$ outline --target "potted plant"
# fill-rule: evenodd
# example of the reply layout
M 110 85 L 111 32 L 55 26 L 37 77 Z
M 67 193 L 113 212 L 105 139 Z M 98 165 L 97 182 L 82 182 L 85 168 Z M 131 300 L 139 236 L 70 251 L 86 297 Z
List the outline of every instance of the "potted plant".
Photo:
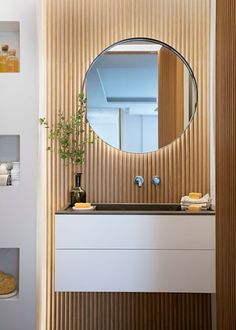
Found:
M 83 165 L 85 161 L 85 151 L 86 145 L 94 142 L 93 133 L 92 129 L 89 127 L 86 133 L 86 125 L 87 121 L 85 117 L 86 109 L 86 99 L 83 94 L 80 94 L 78 98 L 78 106 L 76 112 L 67 118 L 60 112 L 58 116 L 58 121 L 55 125 L 50 127 L 46 118 L 40 118 L 40 124 L 49 130 L 48 136 L 49 144 L 47 148 L 48 151 L 57 151 L 60 159 L 64 160 L 66 165 L 72 164 L 77 165 Z M 73 206 L 75 202 L 86 202 L 86 194 L 84 189 L 80 186 L 81 180 L 81 173 L 76 173 L 75 178 L 76 185 L 71 192 L 71 203 Z M 56 150 L 54 150 L 53 146 L 53 142 L 56 142 Z
M 53 141 L 57 142 L 57 149 L 59 157 L 66 162 L 67 166 L 70 163 L 77 165 L 81 165 L 84 164 L 85 158 L 85 148 L 88 143 L 92 143 L 94 142 L 92 129 L 90 127 L 86 134 L 85 128 L 87 120 L 85 119 L 86 107 L 86 99 L 83 94 L 80 94 L 78 100 L 78 106 L 76 112 L 67 118 L 60 112 L 58 116 L 58 121 L 56 125 L 50 127 L 46 118 L 40 118 L 40 124 L 43 125 L 47 129 L 49 129 L 48 137 L 50 144 L 46 150 L 53 151 L 52 145 Z

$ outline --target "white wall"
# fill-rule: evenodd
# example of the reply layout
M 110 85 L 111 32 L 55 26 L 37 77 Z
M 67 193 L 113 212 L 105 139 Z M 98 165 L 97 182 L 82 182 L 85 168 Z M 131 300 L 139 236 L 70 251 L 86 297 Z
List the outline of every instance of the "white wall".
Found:
M 37 147 L 38 114 L 37 75 L 37 65 L 36 4 L 37 0 L 9 0 L 2 2 L 1 0 L 0 21 L 20 21 L 20 42 L 21 72 L 14 74 L 0 74 L 0 134 L 20 134 L 21 183 L 15 187 L 0 187 L 0 248 L 13 247 L 20 249 L 20 265 L 19 284 L 20 290 L 18 298 L 6 301 L 0 300 L 0 330 L 32 330 L 36 329 L 36 185 Z

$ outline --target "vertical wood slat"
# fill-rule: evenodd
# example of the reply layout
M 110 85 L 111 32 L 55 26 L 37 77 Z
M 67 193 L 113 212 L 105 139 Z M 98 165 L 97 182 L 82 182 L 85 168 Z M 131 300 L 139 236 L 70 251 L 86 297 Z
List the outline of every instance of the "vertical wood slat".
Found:
M 234 0 L 217 0 L 216 13 L 216 197 L 217 213 L 216 217 L 217 261 L 216 269 L 217 277 L 217 330 L 231 330 L 236 329 L 236 187 L 236 93 L 236 4 Z
M 114 42 L 125 38 L 146 36 L 165 41 L 182 53 L 192 67 L 198 82 L 199 92 L 199 102 L 198 111 L 190 127 L 181 138 L 169 146 L 155 153 L 140 155 L 124 153 L 112 148 L 100 141 L 87 148 L 83 182 L 91 202 L 178 202 L 181 195 L 193 190 L 209 192 L 209 56 L 210 0 L 145 0 L 45 0 L 46 6 L 47 96 L 47 118 L 51 124 L 57 122 L 57 114 L 60 109 L 66 116 L 74 112 L 76 107 L 76 97 L 80 90 L 85 73 L 93 59 L 100 51 Z M 47 154 L 47 199 L 48 203 L 47 226 L 48 244 L 47 253 L 47 330 L 150 330 L 154 329 L 209 330 L 211 321 L 209 295 L 167 294 L 93 293 L 53 293 L 54 283 L 54 212 L 68 202 L 69 192 L 73 183 L 72 175 L 75 168 L 65 167 L 55 154 Z M 143 189 L 137 189 L 133 184 L 133 177 L 138 174 L 146 176 Z M 151 185 L 151 175 L 159 175 L 162 180 L 161 186 L 157 188 Z M 205 315 L 205 306 L 208 311 Z
M 61 293 L 57 310 L 55 316 L 55 323 L 51 325 L 50 329 L 71 330 L 77 329 L 88 330 L 160 330 L 166 329 L 175 330 L 211 330 L 211 312 L 209 308 L 211 301 L 210 295 L 206 294 L 176 294 L 162 293 L 158 294 L 152 293 L 79 293 L 71 293 L 69 294 Z M 73 300 L 74 309 L 70 309 L 68 302 L 70 295 L 77 298 Z

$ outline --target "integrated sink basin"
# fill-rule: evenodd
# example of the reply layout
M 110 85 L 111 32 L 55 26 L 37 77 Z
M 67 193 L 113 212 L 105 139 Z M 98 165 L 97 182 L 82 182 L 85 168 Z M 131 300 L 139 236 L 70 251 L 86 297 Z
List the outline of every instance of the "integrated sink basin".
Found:
M 96 205 L 96 210 L 99 211 L 181 211 L 181 205 L 179 204 L 164 204 L 144 203 L 130 203 L 132 204 L 124 203 L 114 203 L 108 204 L 110 203 L 102 204 L 93 204 Z

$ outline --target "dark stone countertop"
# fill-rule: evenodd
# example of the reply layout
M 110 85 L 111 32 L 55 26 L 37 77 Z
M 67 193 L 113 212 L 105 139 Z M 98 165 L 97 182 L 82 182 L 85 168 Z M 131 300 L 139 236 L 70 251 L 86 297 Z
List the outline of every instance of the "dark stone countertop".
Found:
M 132 203 L 128 204 L 122 203 L 107 203 L 105 204 L 93 203 L 91 204 L 97 207 L 93 210 L 73 210 L 71 206 L 68 206 L 63 209 L 56 212 L 56 214 L 73 215 L 83 214 L 92 215 L 152 215 L 215 215 L 215 211 L 210 210 L 197 212 L 187 211 L 181 211 L 181 204 L 158 204 L 150 203 L 146 204 L 138 203 Z

